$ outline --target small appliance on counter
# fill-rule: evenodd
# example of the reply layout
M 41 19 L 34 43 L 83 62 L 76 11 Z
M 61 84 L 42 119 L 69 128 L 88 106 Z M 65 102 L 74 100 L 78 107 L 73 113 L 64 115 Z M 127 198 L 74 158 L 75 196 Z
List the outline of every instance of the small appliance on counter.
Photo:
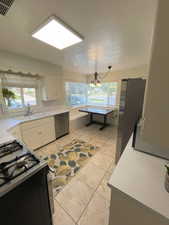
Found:
M 11 224 L 16 225 L 22 224 L 25 225 L 52 225 L 52 218 L 51 195 L 49 192 L 48 179 L 48 175 L 49 169 L 46 162 L 40 160 L 24 146 L 16 141 L 12 141 L 5 144 L 0 145 L 0 200 L 1 222 L 2 224 L 11 225 Z
M 133 140 L 133 146 L 135 150 L 139 151 L 155 156 L 168 160 L 169 160 L 169 149 L 163 148 L 160 146 L 158 146 L 147 141 L 143 139 L 141 135 L 141 130 L 142 122 L 140 119 L 140 122 L 136 125 Z

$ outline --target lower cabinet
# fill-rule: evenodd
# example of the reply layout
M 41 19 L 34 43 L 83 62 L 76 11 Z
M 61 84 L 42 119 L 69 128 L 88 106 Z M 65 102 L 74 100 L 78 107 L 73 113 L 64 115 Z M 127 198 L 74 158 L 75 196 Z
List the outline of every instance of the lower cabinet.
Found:
M 10 133 L 16 138 L 18 139 L 16 140 L 22 141 L 22 135 L 20 130 L 20 126 L 18 125 L 16 126 L 12 128 L 11 127 Z
M 23 142 L 30 150 L 34 150 L 39 148 L 57 139 L 58 138 L 63 136 L 69 133 L 69 113 L 67 112 L 65 113 L 57 114 L 57 115 L 30 121 L 24 122 L 17 126 L 11 129 L 11 134 L 18 139 L 18 140 Z
M 29 148 L 32 150 L 36 149 L 49 143 L 55 140 L 56 138 L 55 128 L 54 117 L 48 117 L 50 118 L 41 119 L 25 123 L 26 124 L 22 124 L 21 130 L 22 128 L 22 139 L 23 141 L 27 146 Z

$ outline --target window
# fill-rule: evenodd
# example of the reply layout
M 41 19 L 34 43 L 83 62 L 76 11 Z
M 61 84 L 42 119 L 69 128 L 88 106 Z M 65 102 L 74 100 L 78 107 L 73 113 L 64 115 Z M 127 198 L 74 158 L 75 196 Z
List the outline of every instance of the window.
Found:
M 72 106 L 85 105 L 86 103 L 86 98 L 87 88 L 85 83 L 66 82 L 65 84 L 66 94 L 66 101 L 67 105 Z
M 27 105 L 30 104 L 32 106 L 37 104 L 36 93 L 36 89 L 34 88 L 29 88 L 11 87 L 4 87 L 2 90 L 4 101 L 5 99 L 5 106 L 9 109 L 17 109 L 22 108 Z
M 2 83 L 2 94 L 4 105 L 5 110 L 7 110 L 11 111 L 21 109 L 25 107 L 25 106 L 29 104 L 32 106 L 36 106 L 38 103 L 38 87 L 37 78 L 31 77 L 25 77 L 14 75 L 3 75 L 2 77 L 1 75 Z
M 105 83 L 101 83 L 103 84 L 99 87 L 90 87 L 90 85 L 89 84 L 79 83 L 67 82 L 66 85 L 66 95 L 67 105 L 76 106 L 81 105 L 85 105 L 104 106 L 112 106 L 116 105 L 116 100 L 118 83 L 117 82 Z
M 11 108 L 9 109 L 21 108 L 22 106 L 22 100 L 21 93 L 21 89 L 16 87 L 4 87 L 2 90 L 3 96 L 5 103 L 6 107 Z
M 32 106 L 37 104 L 37 100 L 36 95 L 37 97 L 36 89 L 34 88 L 23 88 L 23 98 L 25 106 L 26 105 L 28 104 L 32 105 Z
M 88 85 L 87 103 L 88 105 L 103 106 L 107 106 L 112 105 L 112 106 L 116 104 L 116 100 L 117 86 L 117 82 L 113 82 L 111 83 L 101 83 L 103 84 L 99 87 L 90 87 L 90 85 Z

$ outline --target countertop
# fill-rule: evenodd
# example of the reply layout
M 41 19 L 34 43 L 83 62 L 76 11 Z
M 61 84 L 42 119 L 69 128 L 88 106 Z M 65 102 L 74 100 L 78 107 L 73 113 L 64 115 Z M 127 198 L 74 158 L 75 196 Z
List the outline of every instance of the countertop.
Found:
M 12 141 L 16 139 L 16 138 L 11 135 L 10 130 L 12 128 L 22 123 L 24 123 L 30 121 L 39 119 L 52 116 L 63 113 L 71 111 L 70 110 L 70 108 L 66 107 L 61 107 L 63 108 L 53 109 L 48 110 L 41 112 L 37 112 L 33 114 L 30 116 L 19 116 L 11 118 L 0 119 L 0 144 L 3 144 L 9 141 Z
M 169 219 L 169 193 L 165 190 L 164 185 L 165 175 L 166 171 L 164 166 L 167 161 L 147 154 L 136 151 L 132 148 L 132 136 L 114 171 L 109 181 L 109 186 L 113 188 L 113 187 L 117 189 L 146 206 L 150 208 L 156 212 Z

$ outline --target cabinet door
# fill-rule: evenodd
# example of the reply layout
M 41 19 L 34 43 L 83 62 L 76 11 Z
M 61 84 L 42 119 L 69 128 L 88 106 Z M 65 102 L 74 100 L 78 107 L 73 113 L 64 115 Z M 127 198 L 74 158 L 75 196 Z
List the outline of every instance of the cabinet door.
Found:
M 57 76 L 48 76 L 50 77 L 46 77 L 44 80 L 43 87 L 43 100 L 56 100 L 58 96 L 58 80 Z
M 45 145 L 55 140 L 55 133 L 54 126 L 50 127 L 52 126 L 46 124 L 43 126 L 36 127 L 28 130 L 23 131 L 23 140 L 24 142 L 28 147 L 29 148 L 33 150 Z
M 22 133 L 24 144 L 25 142 L 26 146 L 32 150 L 36 149 L 44 145 L 44 143 L 43 139 L 44 135 L 43 129 L 40 125 L 40 127 L 33 128 L 28 130 L 23 131 L 23 135 Z
M 164 1 L 159 1 L 157 17 L 153 43 L 152 56 L 150 66 L 149 77 L 146 96 L 146 100 L 144 112 L 144 123 L 142 131 L 142 137 L 150 143 L 158 145 L 168 149 L 169 145 L 169 137 L 168 133 L 169 129 L 169 30 L 167 27 L 167 21 L 169 21 L 169 0 L 162 0 Z
M 22 140 L 22 136 L 20 130 L 20 126 L 19 125 L 15 127 L 10 130 L 10 133 L 16 138 L 20 141 Z
M 28 123 L 23 124 L 22 131 L 22 135 L 24 143 L 31 149 L 33 150 L 45 145 L 55 140 L 56 138 L 55 132 L 55 128 L 54 117 L 48 117 L 50 118 L 45 118 L 40 120 L 27 122 Z M 37 125 L 39 126 L 34 126 Z

